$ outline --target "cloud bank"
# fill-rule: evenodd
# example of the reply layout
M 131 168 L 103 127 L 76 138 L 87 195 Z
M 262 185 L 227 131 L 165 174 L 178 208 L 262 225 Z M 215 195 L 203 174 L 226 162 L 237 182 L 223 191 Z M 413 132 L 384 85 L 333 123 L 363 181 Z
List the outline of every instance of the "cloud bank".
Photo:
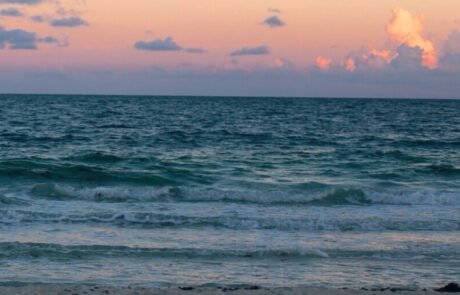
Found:
M 262 66 L 245 69 L 235 68 L 231 69 L 213 66 L 195 67 L 182 65 L 173 68 L 149 67 L 133 70 L 68 70 L 64 72 L 54 69 L 43 71 L 31 71 L 16 69 L 6 72 L 0 72 L 0 86 L 5 92 L 98 94 L 197 95 L 269 96 L 338 97 L 374 97 L 407 98 L 459 98 L 460 86 L 458 82 L 459 71 L 447 74 L 438 69 L 432 70 L 422 66 L 416 69 L 401 69 L 393 65 L 378 71 L 367 71 L 357 70 L 353 72 L 331 68 L 327 71 L 322 71 L 312 68 L 306 68 Z M 24 85 L 24 76 L 28 82 Z M 105 85 L 112 85 L 108 89 Z
M 316 67 L 324 71 L 331 69 L 337 71 L 345 71 L 351 73 L 358 71 L 382 71 L 390 68 L 401 70 L 422 70 L 422 68 L 433 70 L 438 67 L 438 53 L 432 41 L 426 39 L 423 35 L 423 17 L 418 15 L 413 15 L 408 11 L 398 7 L 392 10 L 392 16 L 385 28 L 389 38 L 397 48 L 395 49 L 379 49 L 362 47 L 345 55 L 341 62 L 334 62 L 330 59 L 319 55 L 315 60 Z M 443 61 L 447 60 L 444 56 Z M 446 46 L 451 48 L 451 45 Z

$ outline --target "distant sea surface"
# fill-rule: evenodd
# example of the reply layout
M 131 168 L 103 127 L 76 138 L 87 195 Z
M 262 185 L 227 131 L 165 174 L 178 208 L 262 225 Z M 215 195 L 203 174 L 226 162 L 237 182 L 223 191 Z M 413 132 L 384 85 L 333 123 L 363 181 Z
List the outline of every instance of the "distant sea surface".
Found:
M 245 285 L 282 286 L 305 285 L 335 287 L 398 286 L 408 288 L 437 286 L 460 278 L 460 100 L 400 100 L 186 97 L 156 97 L 0 95 L 0 285 L 33 282 L 164 286 L 203 285 Z

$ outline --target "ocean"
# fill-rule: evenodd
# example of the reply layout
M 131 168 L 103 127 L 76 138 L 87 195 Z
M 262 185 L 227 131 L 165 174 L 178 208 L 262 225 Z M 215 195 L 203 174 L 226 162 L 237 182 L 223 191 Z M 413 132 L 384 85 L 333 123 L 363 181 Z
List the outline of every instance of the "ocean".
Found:
M 55 95 L 0 95 L 0 284 L 41 283 L 96 284 L 159 286 L 234 286 L 238 285 L 352 287 L 390 286 L 412 288 L 439 286 L 460 278 L 460 100 L 323 99 L 291 98 L 74 96 Z

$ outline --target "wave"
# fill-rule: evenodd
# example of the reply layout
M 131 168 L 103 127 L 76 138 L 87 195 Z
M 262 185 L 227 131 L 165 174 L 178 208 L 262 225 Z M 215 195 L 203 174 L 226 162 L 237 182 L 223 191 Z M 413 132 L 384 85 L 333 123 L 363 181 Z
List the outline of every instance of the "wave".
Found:
M 41 135 L 43 136 L 32 135 L 29 133 L 25 133 L 5 131 L 0 131 L 0 135 L 5 138 L 9 141 L 17 143 L 23 143 L 27 142 L 30 144 L 38 144 L 36 143 L 45 144 L 51 143 L 54 144 L 72 141 L 87 141 L 91 138 L 81 136 L 77 136 L 70 134 L 66 134 L 58 136 L 47 136 Z
M 116 203 L 123 202 L 136 202 L 140 201 L 145 202 L 151 202 L 164 200 L 174 194 L 174 188 L 170 187 L 150 188 L 122 187 L 106 187 L 84 188 L 78 188 L 68 185 L 49 183 L 42 184 L 36 184 L 31 188 L 30 193 L 32 196 L 57 200 L 84 200 L 100 202 L 112 202 Z
M 47 179 L 55 179 L 61 181 L 74 181 L 101 182 L 108 181 L 125 183 L 129 181 L 135 183 L 153 183 L 157 184 L 168 183 L 167 180 L 161 177 L 156 177 L 147 173 L 137 172 L 127 173 L 119 171 L 109 171 L 103 168 L 93 165 L 66 163 L 56 163 L 47 161 L 33 160 L 25 160 L 19 159 L 17 160 L 10 160 L 0 161 L 0 177 L 7 178 L 13 178 Z
M 35 184 L 30 191 L 31 196 L 60 200 L 70 200 L 74 199 L 101 202 L 160 202 L 164 201 L 201 202 L 225 202 L 248 203 L 279 205 L 296 205 L 300 204 L 309 205 L 344 205 L 348 204 L 361 205 L 371 204 L 371 200 L 367 199 L 365 194 L 362 190 L 356 189 L 335 189 L 314 193 L 302 193 L 298 191 L 254 190 L 230 190 L 167 186 L 163 187 L 125 187 L 121 186 L 109 187 L 78 188 L 68 185 L 51 183 Z
M 149 170 L 138 169 L 114 168 L 107 168 L 105 164 L 114 164 L 124 159 L 114 155 L 99 153 L 89 153 L 71 157 L 59 161 L 51 160 L 13 159 L 0 161 L 0 178 L 17 180 L 22 179 L 37 180 L 41 181 L 46 180 L 52 180 L 64 183 L 80 182 L 95 183 L 108 183 L 163 186 L 168 185 L 178 185 L 191 183 L 196 184 L 209 184 L 214 181 L 214 177 L 205 173 L 201 174 L 195 171 L 194 167 L 187 168 L 174 167 L 161 162 L 150 163 Z
M 371 157 L 386 158 L 398 160 L 407 161 L 418 163 L 422 162 L 427 161 L 427 158 L 423 156 L 415 154 L 410 154 L 407 152 L 402 151 L 397 149 L 393 150 L 383 151 L 380 150 L 367 152 Z
M 440 190 L 421 190 L 413 191 L 401 190 L 379 191 L 370 191 L 365 194 L 371 200 L 372 204 L 391 205 L 417 205 L 450 206 L 460 206 L 460 191 Z
M 231 216 L 202 217 L 173 215 L 139 212 L 95 213 L 83 214 L 69 214 L 49 213 L 9 209 L 11 210 L 0 210 L 0 224 L 12 225 L 26 223 L 37 223 L 106 224 L 123 227 L 162 228 L 198 228 L 205 227 L 224 228 L 234 230 L 278 230 L 289 231 L 293 230 L 312 231 L 337 231 L 341 232 L 356 231 L 364 232 L 375 231 L 460 231 L 460 221 L 453 219 L 434 219 L 430 220 L 418 219 L 395 220 L 382 217 L 350 218 L 325 218 L 321 216 L 312 216 L 308 218 L 297 219 L 275 218 L 254 218 Z
M 29 203 L 28 201 L 23 199 L 10 196 L 8 196 L 0 195 L 0 204 L 3 205 L 28 205 Z
M 313 248 L 293 249 L 255 249 L 233 250 L 210 249 L 196 248 L 150 248 L 104 245 L 69 245 L 34 243 L 5 242 L 0 244 L 0 258 L 19 258 L 28 257 L 39 258 L 72 259 L 82 259 L 94 257 L 138 258 L 148 257 L 153 258 L 187 258 L 191 259 L 196 258 L 246 258 L 281 258 L 285 257 L 302 258 L 310 258 L 314 257 L 321 258 L 327 258 L 328 254 L 318 249 Z
M 82 187 L 75 187 L 70 185 L 50 183 L 34 184 L 29 192 L 30 196 L 59 200 L 81 200 L 101 202 L 212 202 L 249 203 L 271 205 L 298 205 L 321 206 L 356 205 L 362 206 L 377 205 L 434 205 L 447 206 L 452 205 L 456 206 L 460 205 L 460 192 L 452 191 L 425 190 L 411 191 L 393 189 L 385 191 L 349 188 L 333 188 L 317 190 L 263 190 L 251 189 L 231 190 L 212 188 L 206 188 L 175 186 L 150 187 L 116 186 Z
M 449 140 L 427 139 L 408 139 L 406 140 L 402 140 L 396 141 L 392 144 L 400 147 L 400 145 L 409 147 L 422 148 L 455 148 L 459 146 L 460 146 L 460 140 L 456 139 Z
M 395 251 L 391 250 L 383 251 L 344 250 L 338 249 L 324 249 L 304 247 L 292 248 L 262 248 L 250 247 L 241 249 L 191 248 L 158 248 L 136 247 L 109 245 L 67 245 L 47 243 L 34 243 L 4 242 L 0 244 L 0 259 L 40 258 L 66 260 L 90 259 L 99 258 L 131 258 L 152 259 L 157 258 L 194 259 L 281 259 L 344 259 L 351 258 L 381 260 L 414 260 L 433 259 L 450 261 L 458 258 L 458 253 L 452 249 L 441 253 L 421 250 L 420 252 L 408 251 Z
M 97 128 L 106 129 L 134 129 L 137 127 L 135 126 L 128 125 L 126 124 L 101 124 L 96 126 Z
M 72 161 L 90 163 L 109 163 L 109 164 L 123 161 L 123 158 L 119 156 L 107 153 L 101 152 L 90 152 L 86 153 L 83 153 L 79 155 L 72 156 L 65 158 L 63 160 Z
M 452 165 L 446 164 L 442 164 L 438 165 L 431 165 L 426 168 L 427 171 L 433 173 L 438 174 L 444 176 L 459 176 L 460 174 L 460 168 Z

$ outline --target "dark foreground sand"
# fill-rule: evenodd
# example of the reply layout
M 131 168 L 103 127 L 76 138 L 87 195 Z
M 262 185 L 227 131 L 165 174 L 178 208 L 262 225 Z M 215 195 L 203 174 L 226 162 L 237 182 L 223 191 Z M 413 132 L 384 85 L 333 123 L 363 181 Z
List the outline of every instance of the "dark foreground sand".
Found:
M 163 295 L 209 295 L 213 294 L 232 295 L 362 295 L 370 295 L 374 294 L 379 295 L 391 294 L 424 295 L 434 294 L 441 295 L 450 293 L 440 293 L 432 289 L 427 289 L 410 291 L 408 290 L 386 289 L 357 290 L 347 289 L 331 289 L 308 287 L 282 288 L 261 288 L 257 287 L 243 288 L 193 288 L 189 287 L 181 288 L 155 288 L 131 287 L 113 287 L 91 286 L 50 285 L 27 285 L 23 286 L 15 287 L 0 286 L 0 295 L 52 295 L 56 294 L 71 295 L 104 295 L 108 294 L 117 295 L 148 295 L 152 294 Z

